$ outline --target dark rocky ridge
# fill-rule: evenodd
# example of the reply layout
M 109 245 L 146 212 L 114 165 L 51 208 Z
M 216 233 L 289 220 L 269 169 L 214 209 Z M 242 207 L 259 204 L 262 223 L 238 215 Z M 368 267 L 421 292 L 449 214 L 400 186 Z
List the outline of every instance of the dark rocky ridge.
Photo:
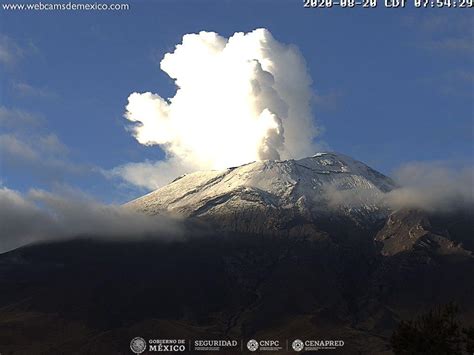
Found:
M 129 340 L 136 335 L 152 338 L 246 338 L 271 337 L 277 334 L 282 338 L 336 338 L 345 340 L 344 354 L 390 353 L 388 339 L 397 322 L 432 306 L 454 300 L 462 307 L 464 320 L 472 324 L 474 320 L 474 305 L 471 296 L 474 292 L 472 246 L 459 244 L 472 230 L 472 220 L 468 215 L 434 216 L 415 211 L 401 211 L 388 218 L 385 224 L 363 229 L 350 221 L 344 225 L 328 221 L 317 229 L 312 237 L 292 236 L 269 236 L 265 234 L 222 234 L 203 236 L 179 242 L 160 242 L 156 240 L 114 242 L 86 239 L 28 246 L 0 255 L 0 344 L 4 353 L 25 354 L 69 353 L 84 354 L 127 354 Z M 415 234 L 417 241 L 406 241 L 406 231 L 428 228 L 428 224 L 444 230 L 443 241 L 437 245 L 422 242 L 424 237 L 433 240 L 434 232 Z

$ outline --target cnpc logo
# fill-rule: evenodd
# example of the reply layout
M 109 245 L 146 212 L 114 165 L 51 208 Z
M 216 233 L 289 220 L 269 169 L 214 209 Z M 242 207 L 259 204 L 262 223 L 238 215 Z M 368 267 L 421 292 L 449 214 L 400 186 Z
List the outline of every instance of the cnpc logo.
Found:
M 280 341 L 278 340 L 262 340 L 258 341 L 254 339 L 252 339 L 247 342 L 247 348 L 251 351 L 253 352 L 258 350 L 259 349 L 263 351 L 272 351 L 281 350 Z

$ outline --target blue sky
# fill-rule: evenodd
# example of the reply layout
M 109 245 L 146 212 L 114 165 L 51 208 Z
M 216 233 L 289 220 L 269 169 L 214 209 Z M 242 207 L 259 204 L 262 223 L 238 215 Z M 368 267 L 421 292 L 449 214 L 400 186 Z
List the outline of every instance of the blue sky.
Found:
M 0 120 L 3 139 L 0 172 L 2 183 L 9 188 L 24 191 L 33 188 L 60 189 L 77 188 L 107 202 L 121 202 L 140 195 L 145 191 L 106 177 L 101 172 L 129 162 L 163 159 L 161 148 L 141 146 L 125 128 L 127 124 L 123 116 L 128 95 L 132 92 L 154 91 L 164 97 L 172 97 L 175 91 L 174 82 L 158 68 L 162 56 L 180 42 L 183 35 L 204 30 L 217 32 L 225 37 L 263 27 L 269 29 L 278 41 L 297 45 L 305 58 L 313 80 L 315 121 L 324 130 L 318 138 L 332 149 L 356 158 L 387 174 L 406 162 L 417 161 L 447 161 L 460 165 L 472 165 L 473 151 L 474 45 L 474 17 L 469 9 L 303 9 L 301 1 L 133 1 L 129 12 L 0 12 L 0 107 Z

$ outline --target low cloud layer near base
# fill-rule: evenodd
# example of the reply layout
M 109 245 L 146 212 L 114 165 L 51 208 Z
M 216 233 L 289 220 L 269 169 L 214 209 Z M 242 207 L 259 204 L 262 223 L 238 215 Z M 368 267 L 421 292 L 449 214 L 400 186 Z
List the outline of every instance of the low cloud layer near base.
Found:
M 341 206 L 355 208 L 364 205 L 374 205 L 395 210 L 403 208 L 410 208 L 419 209 L 429 212 L 450 212 L 465 209 L 472 209 L 474 205 L 474 167 L 453 168 L 449 163 L 410 163 L 403 166 L 394 173 L 393 177 L 399 187 L 385 194 L 373 194 L 371 190 L 348 190 L 338 191 L 329 187 L 325 193 L 331 207 L 337 208 Z
M 156 216 L 150 217 L 116 205 L 104 205 L 87 198 L 73 195 L 54 194 L 46 191 L 32 189 L 25 195 L 5 187 L 0 189 L 0 252 L 4 252 L 32 242 L 84 236 L 115 239 L 147 237 L 165 239 L 179 239 L 187 233 L 180 220 L 173 219 L 168 216 Z M 462 211 L 474 213 L 474 168 L 454 169 L 443 163 L 410 163 L 399 169 L 393 176 L 399 187 L 387 193 L 374 193 L 374 189 L 353 189 L 343 190 L 333 189 L 329 186 L 324 196 L 329 206 L 335 209 L 342 208 L 356 208 L 369 205 L 394 210 L 405 208 L 418 209 L 431 213 L 441 213 Z
M 179 220 L 161 216 L 151 217 L 128 210 L 122 206 L 112 205 L 104 205 L 84 197 L 74 196 L 63 196 L 40 190 L 31 190 L 25 195 L 13 190 L 3 187 L 0 191 L 0 253 L 34 242 L 69 238 L 82 236 L 114 239 L 147 237 L 164 239 L 173 238 L 179 238 L 183 232 Z
M 387 194 L 386 199 L 386 203 L 391 207 L 396 209 L 402 207 L 417 208 L 429 211 L 450 211 L 474 206 L 474 167 L 467 167 L 454 169 L 445 163 L 411 163 L 405 165 L 394 174 L 394 177 L 401 187 Z

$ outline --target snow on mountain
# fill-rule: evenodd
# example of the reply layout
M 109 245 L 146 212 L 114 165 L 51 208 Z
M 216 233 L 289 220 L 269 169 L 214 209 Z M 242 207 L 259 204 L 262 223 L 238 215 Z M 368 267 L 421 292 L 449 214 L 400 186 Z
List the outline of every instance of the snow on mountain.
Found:
M 197 217 L 225 223 L 229 229 L 260 231 L 263 218 L 267 228 L 269 224 L 282 224 L 282 218 L 288 223 L 291 219 L 300 218 L 313 222 L 318 216 L 334 213 L 334 207 L 330 204 L 331 194 L 342 192 L 355 192 L 372 198 L 354 207 L 349 201 L 341 201 L 336 210 L 352 217 L 374 216 L 382 212 L 371 200 L 396 187 L 392 180 L 362 163 L 344 155 L 333 153 L 318 153 L 311 157 L 298 160 L 274 161 L 258 161 L 220 171 L 199 171 L 178 178 L 169 184 L 126 204 L 127 208 L 132 208 L 151 215 L 169 212 L 186 217 Z

